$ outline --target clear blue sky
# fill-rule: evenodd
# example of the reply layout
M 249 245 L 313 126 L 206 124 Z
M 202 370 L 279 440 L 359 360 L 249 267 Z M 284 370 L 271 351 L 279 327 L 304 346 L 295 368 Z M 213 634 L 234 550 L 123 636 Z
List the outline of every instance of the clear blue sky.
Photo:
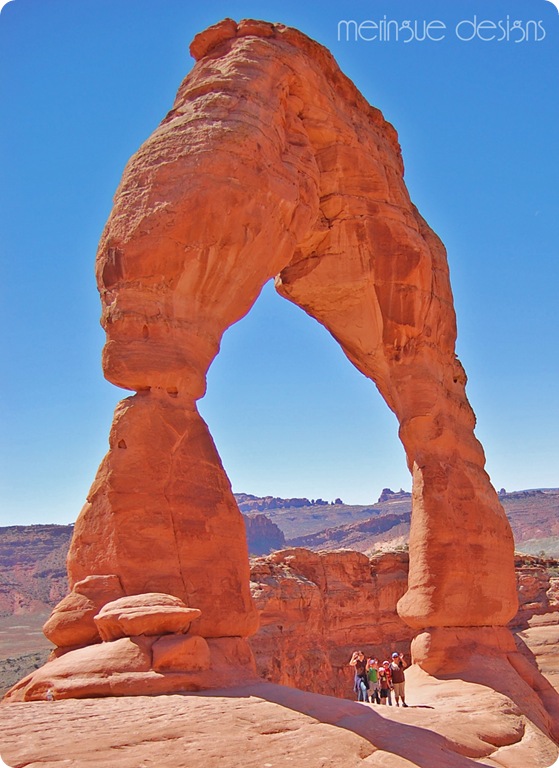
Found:
M 345 73 L 397 129 L 403 149 L 407 183 L 415 204 L 447 245 L 459 327 L 458 352 L 469 376 L 468 394 L 478 418 L 477 434 L 486 449 L 488 470 L 497 488 L 559 487 L 559 365 L 557 321 L 558 252 L 559 14 L 547 0 L 456 0 L 452 2 L 389 0 L 321 2 L 228 0 L 12 0 L 0 13 L 1 188 L 0 211 L 2 270 L 1 480 L 0 525 L 74 521 L 105 451 L 114 404 L 127 394 L 104 382 L 99 360 L 104 336 L 98 322 L 100 308 L 94 280 L 95 249 L 125 162 L 169 110 L 179 83 L 193 65 L 187 46 L 195 33 L 226 16 L 263 18 L 293 25 L 330 48 Z M 226 333 L 221 353 L 210 370 L 208 395 L 200 404 L 236 491 L 371 503 L 385 486 L 411 488 L 394 418 L 372 385 L 354 370 L 325 330 L 267 286 L 250 315 Z M 443 41 L 338 41 L 338 20 L 382 20 L 442 21 L 447 29 Z M 479 40 L 491 35 L 491 25 L 484 25 L 472 41 L 456 37 L 456 24 L 472 19 L 521 23 L 508 40 Z M 546 39 L 517 42 L 531 20 L 541 20 Z M 459 27 L 463 38 L 471 36 L 472 24 Z

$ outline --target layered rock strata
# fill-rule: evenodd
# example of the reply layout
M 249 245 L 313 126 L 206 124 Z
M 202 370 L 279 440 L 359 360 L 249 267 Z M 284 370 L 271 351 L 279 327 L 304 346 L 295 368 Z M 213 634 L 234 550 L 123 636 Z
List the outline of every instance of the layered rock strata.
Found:
M 515 654 L 516 648 L 508 630 L 495 628 L 453 629 L 421 633 L 413 644 L 414 631 L 396 614 L 396 604 L 407 588 L 408 555 L 406 551 L 378 553 L 370 557 L 348 550 L 317 552 L 301 549 L 289 549 L 251 560 L 251 591 L 260 616 L 260 629 L 251 641 L 259 674 L 271 682 L 294 686 L 308 691 L 353 698 L 352 675 L 347 663 L 353 651 L 360 648 L 368 655 L 384 660 L 394 650 L 403 651 L 409 663 L 413 646 L 415 661 L 439 676 L 452 676 L 469 665 L 470 673 L 503 662 L 497 656 Z M 540 621 L 549 621 L 552 632 L 559 626 L 559 609 L 553 568 L 546 569 L 544 562 L 527 556 L 518 556 L 516 561 L 520 608 L 508 627 L 515 630 L 516 641 L 526 658 L 530 658 L 517 631 Z M 470 655 L 476 656 L 476 664 L 471 664 Z M 485 655 L 489 662 L 478 660 Z M 539 687 L 546 689 L 543 679 Z
M 71 586 L 93 575 L 111 574 L 119 578 L 125 595 L 163 591 L 202 611 L 193 631 L 204 638 L 247 637 L 257 629 L 257 614 L 250 597 L 247 550 L 242 521 L 217 451 L 196 406 L 225 330 L 249 312 L 265 282 L 274 277 L 277 290 L 326 327 L 358 370 L 374 382 L 397 417 L 413 483 L 409 586 L 398 605 L 399 615 L 413 628 L 504 626 L 516 611 L 512 534 L 499 501 L 484 469 L 484 453 L 473 433 L 475 418 L 465 394 L 466 375 L 455 354 L 456 326 L 445 249 L 412 204 L 403 180 L 403 165 L 396 132 L 338 69 L 331 53 L 296 30 L 263 22 L 226 20 L 195 37 L 190 50 L 198 62 L 181 85 L 171 111 L 127 165 L 97 253 L 97 275 L 107 339 L 102 359 L 108 381 L 137 393 L 117 406 L 109 447 L 76 526 L 68 563 Z
M 409 663 L 409 651 L 414 632 L 396 613 L 396 603 L 407 589 L 408 554 L 404 552 L 379 554 L 371 558 L 350 550 L 318 553 L 303 549 L 287 549 L 251 561 L 251 590 L 255 604 L 260 614 L 260 629 L 251 642 L 259 674 L 271 682 L 294 686 L 303 690 L 353 699 L 353 674 L 348 665 L 352 652 L 358 648 L 382 661 L 395 649 L 404 652 Z

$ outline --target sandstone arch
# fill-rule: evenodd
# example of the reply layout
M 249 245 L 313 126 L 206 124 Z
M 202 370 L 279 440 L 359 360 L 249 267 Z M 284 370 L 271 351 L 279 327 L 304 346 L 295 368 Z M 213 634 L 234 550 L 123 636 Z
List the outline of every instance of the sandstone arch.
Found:
M 403 167 L 396 132 L 341 73 L 329 52 L 293 29 L 261 22 L 226 20 L 196 37 L 191 50 L 198 63 L 180 86 L 173 109 L 127 165 L 98 251 L 97 270 L 107 341 L 102 359 L 106 377 L 115 384 L 138 393 L 117 406 L 109 448 L 76 526 L 69 562 L 71 584 L 98 573 L 118 575 L 124 593 L 167 592 L 203 611 L 196 628 L 203 637 L 248 636 L 258 625 L 248 590 L 248 564 L 243 525 L 213 441 L 195 406 L 225 330 L 249 311 L 267 279 L 275 278 L 277 290 L 323 324 L 340 344 L 350 361 L 374 382 L 397 417 L 414 485 L 409 587 L 398 613 L 415 628 L 504 626 L 516 611 L 512 532 L 484 468 L 484 453 L 474 434 L 475 417 L 465 395 L 466 376 L 455 354 L 456 327 L 445 249 L 410 201 L 403 179 Z

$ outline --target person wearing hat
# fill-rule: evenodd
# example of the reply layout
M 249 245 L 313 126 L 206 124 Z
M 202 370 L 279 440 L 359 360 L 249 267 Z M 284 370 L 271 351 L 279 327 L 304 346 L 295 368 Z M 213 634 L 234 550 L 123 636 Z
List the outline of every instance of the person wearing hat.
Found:
M 392 705 L 391 694 L 392 687 L 391 676 L 390 663 L 387 659 L 379 667 L 378 672 L 379 676 L 380 700 L 381 705 Z
M 405 677 L 404 670 L 407 666 L 402 653 L 394 652 L 392 655 L 392 659 L 390 665 L 390 669 L 392 682 L 392 686 L 394 693 L 396 706 L 399 706 L 399 699 L 401 699 L 403 708 L 408 706 L 405 701 Z

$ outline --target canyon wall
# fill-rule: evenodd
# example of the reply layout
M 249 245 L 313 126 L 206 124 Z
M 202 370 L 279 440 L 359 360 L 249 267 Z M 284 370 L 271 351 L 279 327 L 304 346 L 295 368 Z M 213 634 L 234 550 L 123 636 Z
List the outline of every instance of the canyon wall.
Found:
M 260 615 L 260 629 L 251 641 L 259 674 L 267 680 L 318 693 L 353 698 L 353 674 L 348 665 L 352 652 L 359 649 L 383 662 L 395 650 L 403 652 L 409 665 L 411 658 L 410 646 L 415 632 L 397 615 L 396 604 L 407 588 L 409 554 L 405 551 L 378 553 L 369 558 L 360 553 L 347 550 L 320 552 L 291 548 L 251 560 L 251 591 Z M 515 563 L 520 608 L 508 627 L 515 631 L 525 629 L 533 616 L 556 614 L 559 621 L 559 563 L 555 560 L 546 561 L 518 554 Z

